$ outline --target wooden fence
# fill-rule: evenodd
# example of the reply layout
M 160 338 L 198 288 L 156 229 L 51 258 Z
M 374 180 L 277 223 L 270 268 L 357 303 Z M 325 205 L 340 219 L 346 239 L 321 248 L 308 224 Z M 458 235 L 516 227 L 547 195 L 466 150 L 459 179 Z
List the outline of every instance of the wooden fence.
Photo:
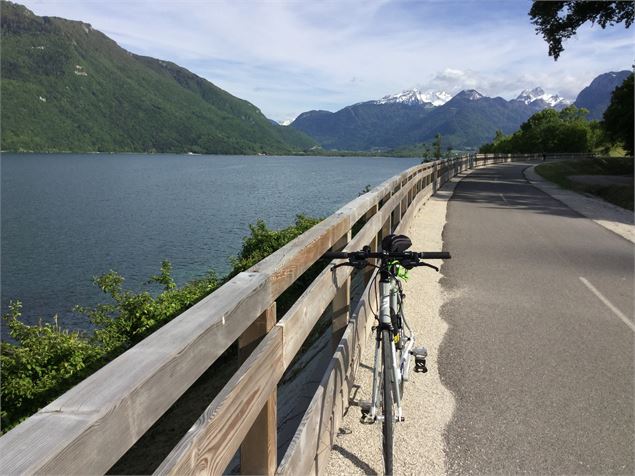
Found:
M 243 363 L 193 426 L 158 468 L 155 474 L 221 474 L 240 447 L 242 474 L 295 474 L 323 473 L 347 400 L 372 319 L 364 296 L 353 311 L 350 307 L 351 268 L 345 267 L 332 271 L 328 266 L 309 286 L 284 316 L 276 317 L 276 299 L 328 250 L 356 250 L 367 244 L 376 250 L 383 236 L 405 229 L 417 210 L 443 183 L 467 168 L 514 160 L 542 159 L 542 155 L 522 156 L 500 155 L 472 155 L 414 166 L 357 198 L 279 250 L 230 281 L 0 438 L 0 472 L 11 474 L 102 474 L 109 470 L 228 347 L 238 340 Z M 340 339 L 332 359 L 288 449 L 279 464 L 276 458 L 276 390 L 278 382 L 327 306 L 333 307 L 333 333 Z M 362 218 L 366 224 L 352 237 L 352 228 Z M 363 278 L 368 285 L 370 273 Z

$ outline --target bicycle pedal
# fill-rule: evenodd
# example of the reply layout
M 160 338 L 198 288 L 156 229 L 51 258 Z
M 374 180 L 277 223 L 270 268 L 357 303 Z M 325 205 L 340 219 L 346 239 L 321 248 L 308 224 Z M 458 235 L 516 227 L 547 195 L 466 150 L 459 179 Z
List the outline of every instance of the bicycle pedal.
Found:
M 366 400 L 360 400 L 358 404 L 363 415 L 370 413 L 372 405 L 370 401 Z
M 416 347 L 411 350 L 411 354 L 415 356 L 415 358 L 421 358 L 425 359 L 428 355 L 427 349 L 425 347 L 421 346 L 422 347 Z
M 415 372 L 422 373 L 427 373 L 428 370 L 426 364 L 426 359 L 428 354 L 426 347 L 416 347 L 411 352 L 415 358 Z
M 415 357 L 415 372 L 422 373 L 427 373 L 428 370 L 426 366 L 426 359 L 424 358 L 419 357 Z
M 360 419 L 360 423 L 363 424 L 374 424 L 376 421 L 376 419 L 371 417 L 366 414 L 364 414 Z

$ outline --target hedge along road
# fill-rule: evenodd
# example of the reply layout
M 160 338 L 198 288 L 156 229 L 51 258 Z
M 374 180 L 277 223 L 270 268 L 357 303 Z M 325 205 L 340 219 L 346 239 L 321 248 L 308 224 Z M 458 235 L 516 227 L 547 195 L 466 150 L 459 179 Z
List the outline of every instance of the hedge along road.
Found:
M 440 348 L 439 365 L 440 380 L 453 392 L 456 402 L 455 412 L 445 431 L 446 470 L 451 473 L 624 474 L 634 474 L 634 372 L 633 275 L 634 255 L 633 244 L 584 217 L 529 184 L 521 173 L 529 165 L 516 163 L 479 168 L 460 182 L 449 204 L 443 246 L 452 252 L 453 259 L 444 263 L 442 285 L 449 296 L 440 313 L 450 327 Z

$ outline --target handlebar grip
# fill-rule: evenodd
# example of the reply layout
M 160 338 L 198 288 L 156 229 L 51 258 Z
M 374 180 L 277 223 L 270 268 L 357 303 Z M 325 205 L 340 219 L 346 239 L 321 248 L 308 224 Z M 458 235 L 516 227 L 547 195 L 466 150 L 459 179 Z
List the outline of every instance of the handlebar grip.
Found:
M 326 252 L 323 257 L 325 258 L 334 259 L 348 259 L 349 257 L 349 253 L 347 252 Z
M 451 259 L 451 257 L 450 253 L 445 251 L 440 251 L 442 252 L 421 252 L 417 254 L 419 258 L 424 259 Z

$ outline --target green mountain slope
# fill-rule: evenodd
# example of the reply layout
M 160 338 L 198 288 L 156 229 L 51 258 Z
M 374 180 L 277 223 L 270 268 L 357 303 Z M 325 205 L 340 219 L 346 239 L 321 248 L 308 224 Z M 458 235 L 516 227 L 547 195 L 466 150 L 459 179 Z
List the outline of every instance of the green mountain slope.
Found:
M 237 154 L 260 153 L 288 153 L 316 145 L 313 140 L 301 132 L 273 125 L 254 105 L 233 96 L 200 77 L 172 63 L 135 55 L 121 48 L 111 39 L 82 22 L 37 16 L 24 7 L 3 0 L 0 20 L 2 47 L 1 57 L 2 131 L 2 150 L 186 152 Z
M 467 90 L 459 93 L 446 103 L 430 112 L 424 123 L 415 125 L 413 129 L 422 142 L 431 142 L 438 132 L 442 135 L 446 144 L 451 144 L 454 148 L 467 147 L 474 147 L 493 138 L 497 130 L 501 130 L 505 133 L 510 133 L 516 130 L 520 124 L 529 118 L 533 111 L 530 106 L 514 101 L 507 101 L 499 97 L 493 98 L 486 97 L 473 90 Z
M 417 137 L 407 133 L 407 129 L 413 124 L 420 124 L 432 108 L 421 105 L 411 105 L 399 103 L 378 104 L 371 101 L 348 106 L 334 113 L 326 111 L 311 111 L 303 113 L 295 119 L 291 126 L 306 133 L 317 140 L 324 147 L 328 149 L 365 150 L 392 148 L 417 142 Z
M 605 73 L 598 76 L 586 87 L 578 94 L 575 103 L 577 107 L 589 110 L 588 119 L 601 120 L 604 112 L 610 103 L 612 94 L 615 88 L 621 85 L 631 72 L 627 70 Z
M 326 111 L 309 111 L 298 116 L 291 126 L 308 134 L 328 149 L 372 150 L 405 147 L 424 142 L 431 144 L 438 132 L 443 135 L 445 145 L 455 148 L 473 148 L 493 138 L 498 129 L 510 134 L 535 112 L 534 107 L 519 101 L 506 101 L 501 98 L 488 98 L 471 89 L 460 93 L 443 105 L 435 107 L 430 104 L 382 103 L 375 101 L 366 102 L 346 107 L 334 113 Z

